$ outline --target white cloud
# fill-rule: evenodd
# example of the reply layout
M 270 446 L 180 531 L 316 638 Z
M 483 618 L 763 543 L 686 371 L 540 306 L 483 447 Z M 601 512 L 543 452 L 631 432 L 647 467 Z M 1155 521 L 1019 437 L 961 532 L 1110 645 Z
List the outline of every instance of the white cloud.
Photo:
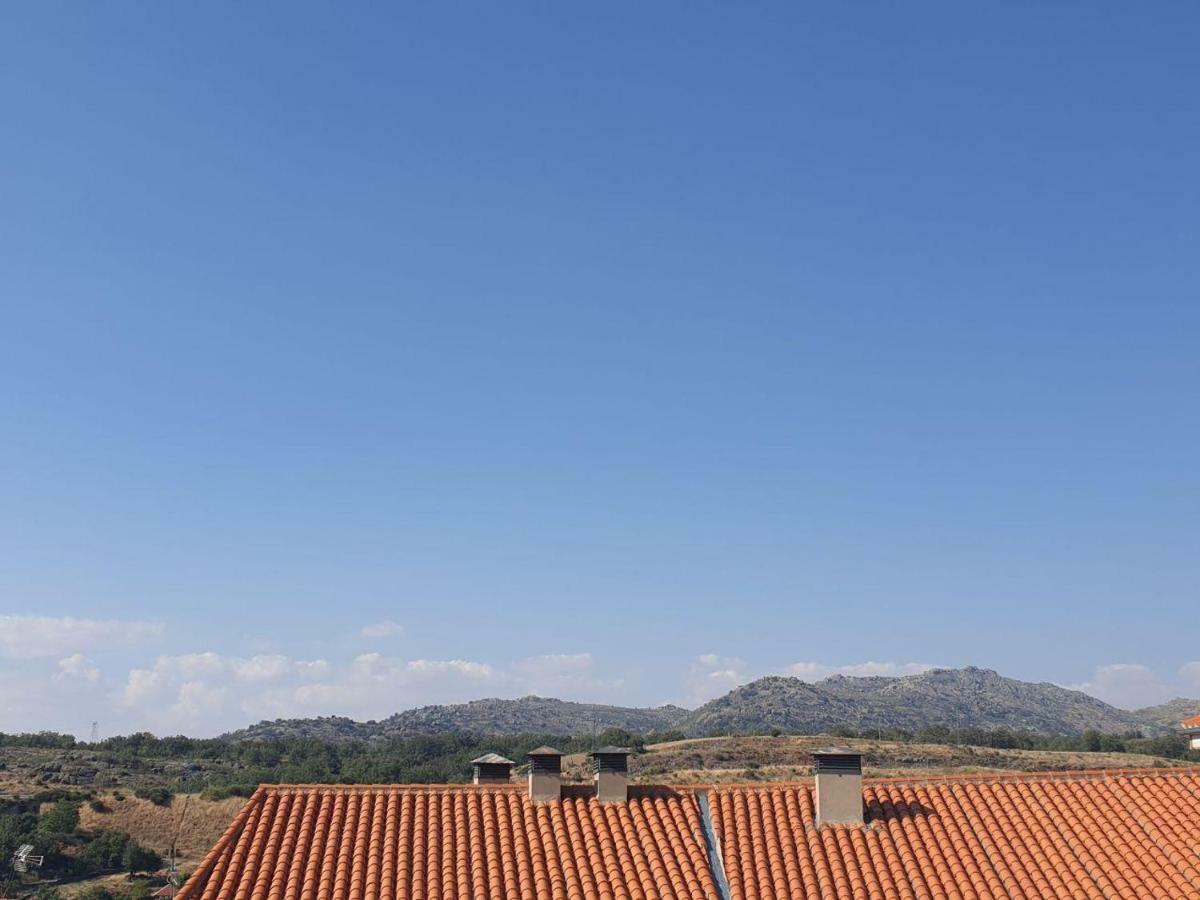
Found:
M 1189 690 L 1200 690 L 1200 660 L 1187 663 L 1180 667 L 1179 674 L 1182 679 Z
M 1082 691 L 1121 708 L 1134 709 L 1164 702 L 1173 693 L 1171 687 L 1163 683 L 1152 669 L 1141 663 L 1115 663 L 1097 666 L 1090 681 L 1067 686 Z
M 130 620 L 102 620 L 82 618 L 4 614 L 0 616 L 0 656 L 12 659 L 33 659 L 59 657 L 73 653 L 118 645 L 125 646 L 161 637 L 165 630 L 161 623 Z
M 815 682 L 833 675 L 843 675 L 855 677 L 868 677 L 872 676 L 895 677 L 918 674 L 937 667 L 930 663 L 910 662 L 906 663 L 870 661 L 841 665 L 831 665 L 809 661 L 804 661 L 791 664 L 784 669 L 782 673 L 806 681 Z
M 688 694 L 685 704 L 696 706 L 729 692 L 734 688 L 753 679 L 754 675 L 748 671 L 746 661 L 736 657 L 726 657 L 711 653 L 706 653 L 695 658 L 686 677 Z
M 366 625 L 361 630 L 362 636 L 371 639 L 383 639 L 401 636 L 404 632 L 403 626 L 392 620 L 389 619 Z
M 309 661 L 296 661 L 295 666 L 297 672 L 301 677 L 312 678 L 319 678 L 328 674 L 331 669 L 330 663 L 323 659 L 318 659 Z
M 239 680 L 253 682 L 267 681 L 280 678 L 292 671 L 293 665 L 287 656 L 279 654 L 262 654 L 254 657 L 236 667 L 236 675 Z
M 577 673 L 591 670 L 595 664 L 591 653 L 577 653 L 575 654 L 551 654 L 528 657 L 517 661 L 512 665 L 515 671 L 524 674 L 533 676 L 560 675 L 566 673 Z
M 224 687 L 217 687 L 198 681 L 190 681 L 180 685 L 176 702 L 172 708 L 177 715 L 185 719 L 203 718 L 220 712 L 226 691 Z
M 212 651 L 208 652 L 158 656 L 155 667 L 158 672 L 190 678 L 215 675 L 235 665 L 228 659 Z
M 59 671 L 55 677 L 61 679 L 81 680 L 94 683 L 100 679 L 100 670 L 93 665 L 89 659 L 79 652 L 58 661 Z
M 163 679 L 160 673 L 152 670 L 135 668 L 128 673 L 127 681 L 122 694 L 122 698 L 125 705 L 131 707 L 139 706 L 156 698 L 159 694 L 163 687 Z
M 202 736 L 239 728 L 263 718 L 340 715 L 376 720 L 401 710 L 432 703 L 457 703 L 490 696 L 515 697 L 529 694 L 599 702 L 653 704 L 672 699 L 693 707 L 766 674 L 787 674 L 813 682 L 834 674 L 900 676 L 930 669 L 927 663 L 870 660 L 852 663 L 798 661 L 781 668 L 760 668 L 736 656 L 708 653 L 695 657 L 671 686 L 651 681 L 630 697 L 618 671 L 606 672 L 589 652 L 545 653 L 504 662 L 460 657 L 407 657 L 371 651 L 356 656 L 298 659 L 275 648 L 234 655 L 216 648 L 159 655 L 151 648 L 111 648 L 125 638 L 116 633 L 145 637 L 160 630 L 154 624 L 86 619 L 0 616 L 7 635 L 0 639 L 0 704 L 12 729 L 57 728 L 85 735 L 92 719 L 100 719 L 107 734 L 146 730 Z M 1200 661 L 1186 662 L 1163 677 L 1138 662 L 1100 665 L 1088 681 L 1073 686 L 1125 707 L 1146 706 L 1178 693 L 1195 696 L 1200 687 Z M 31 629 L 35 646 L 14 650 L 13 627 Z M 44 654 L 54 645 L 70 648 L 51 657 Z M 89 640 L 99 644 L 95 651 L 84 646 Z M 121 670 L 114 669 L 117 658 L 125 660 Z
M 152 668 L 134 668 L 129 671 L 120 699 L 125 707 L 144 708 L 149 704 L 157 702 L 168 689 L 176 690 L 184 682 L 199 683 L 202 678 L 220 675 L 235 668 L 231 661 L 214 652 L 210 652 L 158 656 Z
M 498 673 L 492 667 L 484 663 L 462 660 L 433 660 L 419 659 L 406 663 L 406 670 L 417 677 L 426 678 L 443 676 L 447 675 L 485 681 L 494 679 Z

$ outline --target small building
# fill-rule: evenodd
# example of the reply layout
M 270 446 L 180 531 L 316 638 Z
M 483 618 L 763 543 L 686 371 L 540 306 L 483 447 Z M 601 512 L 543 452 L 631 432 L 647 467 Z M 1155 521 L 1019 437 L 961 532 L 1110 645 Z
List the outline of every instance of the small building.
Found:
M 1181 729 L 1185 735 L 1189 738 L 1189 745 L 1192 750 L 1200 750 L 1200 714 L 1184 721 L 1180 725 Z

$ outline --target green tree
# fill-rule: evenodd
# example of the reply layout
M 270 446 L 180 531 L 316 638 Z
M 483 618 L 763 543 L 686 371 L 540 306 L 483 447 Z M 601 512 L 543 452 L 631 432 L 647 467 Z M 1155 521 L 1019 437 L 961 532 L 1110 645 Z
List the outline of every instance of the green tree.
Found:
M 38 823 L 38 831 L 43 834 L 73 834 L 77 828 L 79 823 L 79 804 L 68 800 L 60 800 L 42 815 Z
M 6 863 L 21 844 L 34 842 L 34 834 L 37 824 L 37 818 L 31 813 L 2 813 L 0 817 L 0 865 Z
M 137 844 L 134 840 L 130 839 L 125 846 L 122 853 L 121 862 L 122 868 L 131 873 L 156 871 L 162 867 L 162 857 L 154 851 Z
M 126 847 L 131 841 L 130 837 L 125 833 L 117 831 L 101 831 L 85 848 L 80 858 L 91 871 L 112 871 L 123 867 L 123 859 Z

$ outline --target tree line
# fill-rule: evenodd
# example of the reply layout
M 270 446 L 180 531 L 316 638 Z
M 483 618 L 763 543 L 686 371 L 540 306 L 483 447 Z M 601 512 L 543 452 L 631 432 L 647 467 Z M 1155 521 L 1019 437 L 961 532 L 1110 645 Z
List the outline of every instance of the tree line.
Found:
M 178 792 L 199 792 L 213 798 L 247 792 L 262 783 L 455 783 L 470 779 L 470 759 L 487 752 L 497 752 L 522 764 L 529 749 L 548 743 L 567 753 L 584 752 L 599 745 L 616 744 L 641 752 L 647 743 L 683 739 L 685 735 L 675 732 L 641 735 L 615 729 L 584 737 L 542 734 L 486 736 L 467 734 L 401 737 L 365 742 L 336 742 L 315 738 L 282 738 L 237 742 L 179 736 L 158 737 L 146 732 L 108 738 L 94 744 L 78 742 L 73 736 L 46 732 L 35 734 L 0 734 L 0 746 L 90 750 L 116 767 L 141 760 L 199 760 L 219 764 L 201 773 L 182 777 L 171 788 Z M 918 730 L 835 728 L 834 736 L 908 742 L 978 746 L 987 748 L 1089 752 L 1136 753 L 1200 763 L 1200 753 L 1189 750 L 1186 738 L 1178 733 L 1147 736 L 1137 731 L 1114 734 L 1091 730 L 1075 735 L 1048 735 L 1015 728 L 960 728 L 935 724 Z

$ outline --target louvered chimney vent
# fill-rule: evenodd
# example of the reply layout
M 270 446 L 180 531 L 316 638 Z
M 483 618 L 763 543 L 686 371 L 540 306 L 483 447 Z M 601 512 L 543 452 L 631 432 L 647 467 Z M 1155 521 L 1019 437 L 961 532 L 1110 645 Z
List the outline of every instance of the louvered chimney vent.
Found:
M 489 753 L 472 760 L 473 772 L 473 783 L 477 785 L 484 784 L 506 784 L 511 782 L 512 769 L 516 765 L 513 761 L 494 753 Z
M 536 803 L 556 801 L 560 798 L 561 784 L 561 767 L 562 753 L 554 748 L 543 745 L 527 753 L 530 763 L 528 779 L 530 801 Z
M 817 825 L 834 824 L 863 824 L 864 820 L 862 793 L 862 754 L 854 750 L 834 747 L 813 751 L 815 784 Z
M 608 746 L 590 752 L 596 787 L 596 797 L 601 802 L 626 802 L 628 798 L 628 758 L 631 751 L 627 748 Z

